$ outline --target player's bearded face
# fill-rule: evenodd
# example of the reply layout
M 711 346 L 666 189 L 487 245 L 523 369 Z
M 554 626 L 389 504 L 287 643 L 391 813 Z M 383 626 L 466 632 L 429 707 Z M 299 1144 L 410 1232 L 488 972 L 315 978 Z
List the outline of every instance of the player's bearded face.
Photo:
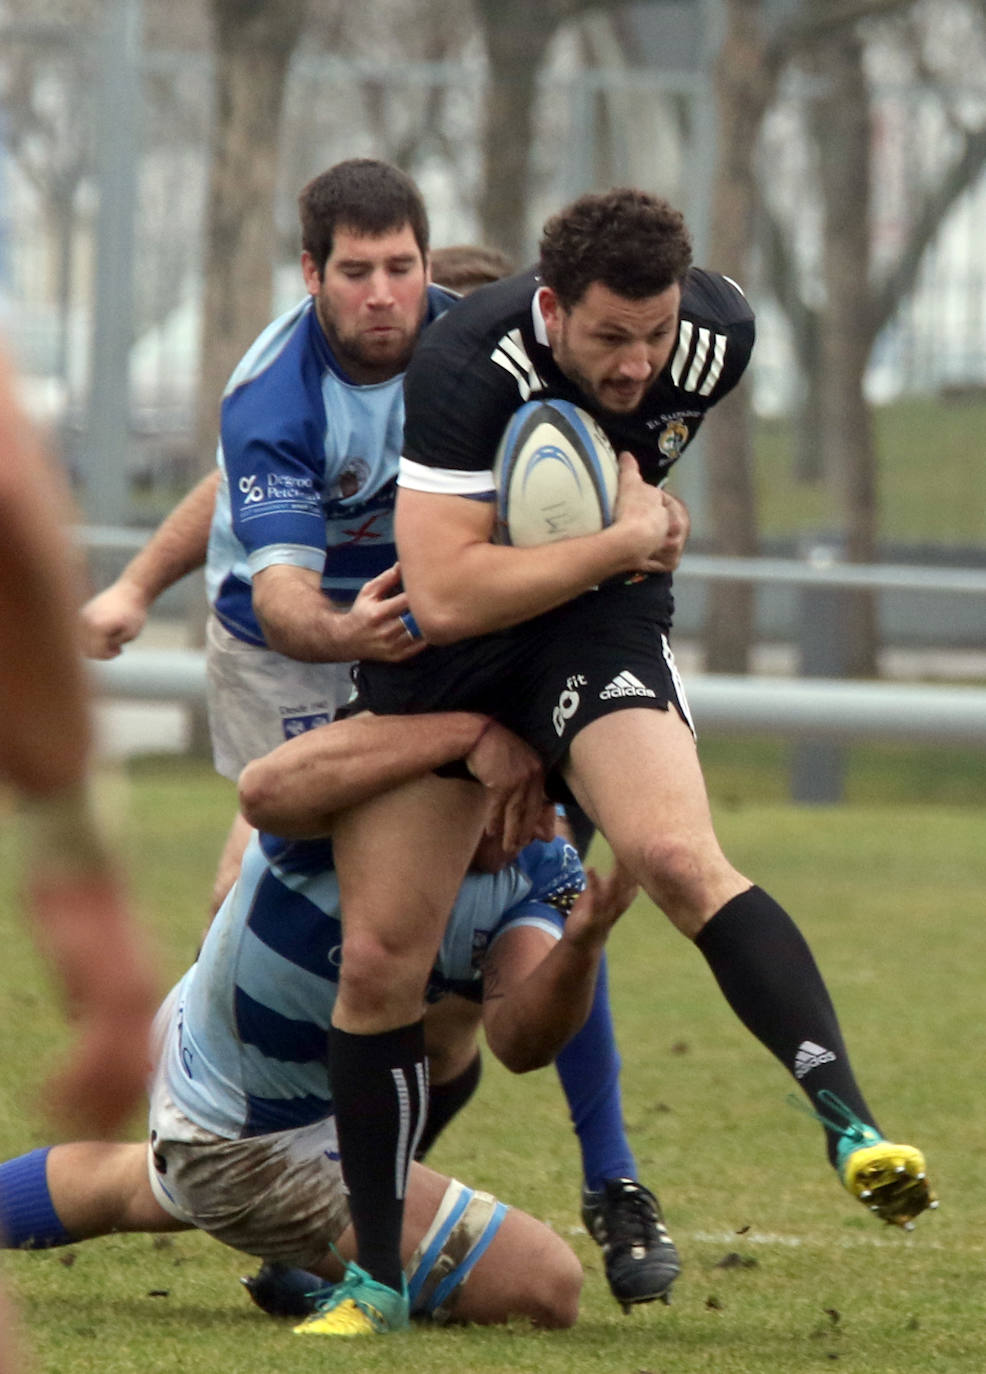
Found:
M 565 309 L 550 288 L 541 289 L 541 306 L 553 355 L 561 371 L 603 409 L 623 415 L 636 410 L 668 361 L 676 339 L 681 291 L 676 283 L 660 294 L 636 300 L 617 295 L 595 281 L 575 305 Z
M 379 236 L 367 236 L 337 227 L 331 252 L 321 277 L 309 256 L 303 253 L 302 265 L 308 290 L 314 298 L 319 321 L 343 370 L 358 384 L 369 384 L 387 379 L 405 370 L 419 334 L 427 306 L 427 269 L 411 228 L 407 225 Z

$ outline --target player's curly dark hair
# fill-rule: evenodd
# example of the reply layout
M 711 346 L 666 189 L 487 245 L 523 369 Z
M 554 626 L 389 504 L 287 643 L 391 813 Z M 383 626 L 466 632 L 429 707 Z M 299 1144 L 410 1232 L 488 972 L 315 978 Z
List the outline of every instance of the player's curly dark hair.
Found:
M 604 193 L 584 195 L 546 221 L 540 244 L 540 278 L 553 290 L 566 310 L 578 303 L 592 283 L 597 281 L 616 294 L 632 300 L 659 294 L 683 278 L 692 261 L 691 241 L 681 213 L 664 200 L 632 188 L 617 188 Z
M 309 252 L 321 276 L 332 249 L 335 230 L 340 226 L 361 235 L 379 236 L 409 224 L 423 257 L 427 257 L 429 241 L 429 223 L 422 196 L 412 179 L 392 164 L 373 159 L 359 158 L 340 162 L 314 178 L 300 192 L 298 200 L 303 249 Z

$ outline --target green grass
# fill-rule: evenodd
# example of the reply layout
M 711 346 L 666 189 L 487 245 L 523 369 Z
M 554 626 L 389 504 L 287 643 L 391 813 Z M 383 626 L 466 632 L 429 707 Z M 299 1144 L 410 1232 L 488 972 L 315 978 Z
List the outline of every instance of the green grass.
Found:
M 986 398 L 978 396 L 958 399 L 912 398 L 874 409 L 873 415 L 878 464 L 879 533 L 881 540 L 950 545 L 986 545 L 986 467 L 981 460 L 983 431 L 986 426 Z M 799 484 L 792 478 L 792 434 L 787 421 L 760 422 L 756 438 L 756 479 L 762 536 L 778 536 L 839 529 L 841 522 L 829 492 L 824 487 Z
M 469 1374 L 489 1371 L 622 1374 L 793 1374 L 835 1368 L 858 1374 L 980 1374 L 986 1281 L 986 1183 L 981 1172 L 981 973 L 986 957 L 983 789 L 960 758 L 936 757 L 938 778 L 930 800 L 922 781 L 931 759 L 923 755 L 856 751 L 849 804 L 835 808 L 795 808 L 784 800 L 784 756 L 771 746 L 720 742 L 707 747 L 707 771 L 721 840 L 736 865 L 762 881 L 798 917 L 826 974 L 863 1084 L 886 1130 L 927 1149 L 942 1199 L 942 1209 L 907 1236 L 879 1226 L 842 1191 L 825 1163 L 820 1131 L 786 1103 L 790 1080 L 728 1013 L 701 958 L 642 902 L 626 915 L 611 940 L 611 975 L 623 1054 L 626 1113 L 643 1178 L 659 1190 L 686 1268 L 670 1309 L 652 1305 L 624 1318 L 604 1288 L 599 1252 L 577 1228 L 578 1162 L 553 1073 L 513 1079 L 487 1058 L 478 1099 L 438 1142 L 432 1162 L 546 1218 L 571 1241 L 587 1269 L 581 1317 L 571 1333 L 535 1333 L 521 1323 L 506 1329 L 430 1330 L 329 1351 L 252 1310 L 235 1282 L 251 1265 L 203 1236 L 109 1238 L 63 1251 L 3 1256 L 2 1273 L 19 1300 L 41 1374 L 155 1374 L 176 1369 L 241 1374 L 262 1370 Z M 201 766 L 150 760 L 117 785 L 139 903 L 158 942 L 163 979 L 179 972 L 194 949 L 231 800 L 230 789 Z M 49 1062 L 65 1035 L 39 967 L 11 907 L 9 841 L 0 844 L 4 959 L 0 1011 L 8 1048 L 0 1073 L 0 1158 L 45 1140 L 36 1109 L 36 1068 Z

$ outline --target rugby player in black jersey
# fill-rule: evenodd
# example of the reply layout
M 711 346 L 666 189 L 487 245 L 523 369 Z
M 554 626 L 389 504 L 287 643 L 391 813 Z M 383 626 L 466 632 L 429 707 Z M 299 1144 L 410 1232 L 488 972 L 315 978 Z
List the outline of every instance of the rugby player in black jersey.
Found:
M 459 709 L 486 711 L 538 749 L 558 797 L 574 796 L 657 906 L 701 951 L 735 1013 L 796 1078 L 825 1129 L 829 1158 L 847 1188 L 886 1221 L 904 1226 L 933 1201 L 920 1150 L 884 1139 L 853 1076 L 834 1009 L 808 946 L 785 910 L 727 861 L 715 836 L 688 709 L 669 646 L 673 574 L 688 532 L 687 512 L 658 485 L 690 442 L 708 409 L 736 385 L 747 366 L 754 339 L 753 313 L 735 282 L 692 266 L 689 238 L 680 214 L 665 202 L 633 189 L 583 197 L 547 222 L 538 269 L 479 290 L 427 331 L 406 376 L 406 428 L 397 507 L 397 540 L 404 583 L 417 624 L 431 647 L 405 664 L 362 663 L 357 678 L 362 706 L 380 714 Z M 401 1143 L 415 1128 L 414 1107 L 392 1090 L 422 1063 L 421 997 L 449 909 L 484 821 L 482 789 L 462 778 L 431 776 L 352 811 L 333 833 L 346 930 L 339 993 L 330 1034 L 339 1137 L 362 1268 L 374 1284 L 397 1287 Z M 562 397 L 585 407 L 600 422 L 622 455 L 614 524 L 594 535 L 523 549 L 494 544 L 493 453 L 513 410 L 532 397 Z

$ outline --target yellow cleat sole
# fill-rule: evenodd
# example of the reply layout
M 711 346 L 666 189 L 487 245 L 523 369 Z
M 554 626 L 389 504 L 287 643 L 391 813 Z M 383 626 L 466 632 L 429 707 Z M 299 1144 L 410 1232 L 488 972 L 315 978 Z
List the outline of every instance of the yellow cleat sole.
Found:
M 874 1213 L 889 1224 L 907 1228 L 922 1211 L 937 1207 L 937 1200 L 927 1180 L 925 1160 L 921 1151 L 914 1147 L 883 1141 L 873 1145 L 861 1147 L 850 1154 L 843 1165 L 842 1176 L 846 1188 Z

